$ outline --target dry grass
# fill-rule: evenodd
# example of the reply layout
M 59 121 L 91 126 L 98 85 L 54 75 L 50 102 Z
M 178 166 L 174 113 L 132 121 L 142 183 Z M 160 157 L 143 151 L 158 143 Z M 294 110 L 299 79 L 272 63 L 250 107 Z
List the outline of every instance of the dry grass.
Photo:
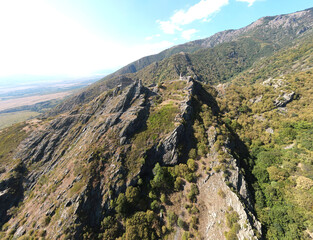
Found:
M 52 94 L 40 95 L 28 97 L 19 98 L 1 101 L 0 99 L 0 111 L 2 111 L 8 109 L 24 106 L 28 105 L 32 105 L 37 103 L 51 100 L 56 99 L 61 99 L 73 93 L 71 92 L 73 91 L 69 91 L 65 92 L 55 93 Z
M 39 115 L 39 113 L 31 111 L 17 111 L 19 112 L 8 113 L 4 113 L 0 114 L 0 129 L 2 129 L 10 126 L 16 123 L 22 122 L 31 118 Z

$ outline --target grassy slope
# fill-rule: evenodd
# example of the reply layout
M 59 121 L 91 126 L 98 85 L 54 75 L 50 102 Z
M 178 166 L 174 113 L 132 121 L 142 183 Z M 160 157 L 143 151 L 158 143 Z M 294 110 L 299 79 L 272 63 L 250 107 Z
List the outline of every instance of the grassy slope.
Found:
M 34 117 L 38 116 L 39 114 L 38 112 L 30 111 L 17 111 L 19 112 L 8 113 L 4 113 L 0 114 L 0 129 L 2 129 L 10 126 L 16 123 L 22 122 L 31 118 Z

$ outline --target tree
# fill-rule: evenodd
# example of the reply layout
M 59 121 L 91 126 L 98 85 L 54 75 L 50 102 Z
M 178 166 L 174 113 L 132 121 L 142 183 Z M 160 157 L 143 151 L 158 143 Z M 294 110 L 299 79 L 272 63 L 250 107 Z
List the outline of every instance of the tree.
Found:
M 115 209 L 117 213 L 121 215 L 125 215 L 127 211 L 127 200 L 124 193 L 120 193 L 116 202 L 116 205 Z
M 134 214 L 131 218 L 127 219 L 126 224 L 125 239 L 130 240 L 139 240 L 137 239 L 146 240 L 157 239 L 161 233 L 161 229 L 160 228 L 159 223 L 155 215 L 150 211 L 146 213 L 144 212 L 138 212 Z
M 138 201 L 140 197 L 140 192 L 138 187 L 129 186 L 126 190 L 126 197 L 127 201 L 131 204 L 136 204 L 137 200 Z
M 153 170 L 154 178 L 150 182 L 152 188 L 162 190 L 167 190 L 172 189 L 173 185 L 173 180 L 171 176 L 165 167 L 161 167 L 159 163 L 157 163 L 154 168 Z

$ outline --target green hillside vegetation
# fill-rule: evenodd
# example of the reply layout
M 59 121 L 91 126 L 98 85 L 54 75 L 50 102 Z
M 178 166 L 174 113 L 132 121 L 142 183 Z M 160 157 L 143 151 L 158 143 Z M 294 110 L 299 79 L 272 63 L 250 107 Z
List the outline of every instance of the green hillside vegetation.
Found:
M 19 161 L 18 159 L 14 159 L 12 154 L 17 147 L 20 143 L 27 135 L 26 131 L 24 130 L 25 124 L 15 124 L 14 126 L 8 127 L 3 130 L 0 130 L 0 176 L 2 181 L 4 177 L 5 179 L 6 174 L 4 174 L 13 168 L 18 165 Z
M 250 167 L 255 178 L 253 185 L 255 192 L 255 207 L 259 218 L 262 222 L 267 239 L 298 239 L 309 238 L 305 230 L 313 231 L 312 213 L 313 201 L 313 158 L 312 154 L 313 118 L 313 98 L 312 81 L 313 73 L 310 69 L 312 65 L 312 43 L 307 41 L 292 48 L 279 52 L 272 57 L 261 61 L 253 67 L 253 71 L 248 70 L 236 78 L 226 91 L 225 96 L 218 99 L 224 115 L 224 119 L 233 130 L 243 139 L 250 150 L 252 162 Z M 288 92 L 295 91 L 296 98 L 284 108 L 275 108 L 273 99 L 279 98 L 281 91 Z M 262 83 L 271 76 L 273 82 L 281 81 L 281 86 L 276 88 Z M 261 101 L 254 103 L 250 100 L 262 95 Z M 272 128 L 273 134 L 266 130 Z M 292 68 L 294 73 L 289 73 Z
M 152 64 L 135 74 L 128 74 L 129 77 L 135 76 L 147 82 L 154 82 L 154 83 L 171 80 L 179 77 L 180 75 L 185 76 L 190 76 L 198 78 L 202 82 L 213 84 L 226 82 L 239 73 L 251 66 L 253 62 L 261 57 L 271 54 L 274 50 L 273 46 L 263 42 L 249 38 L 244 38 L 235 42 L 223 43 L 211 49 L 200 50 L 196 52 L 188 54 L 186 53 L 180 53 L 167 58 L 160 62 Z

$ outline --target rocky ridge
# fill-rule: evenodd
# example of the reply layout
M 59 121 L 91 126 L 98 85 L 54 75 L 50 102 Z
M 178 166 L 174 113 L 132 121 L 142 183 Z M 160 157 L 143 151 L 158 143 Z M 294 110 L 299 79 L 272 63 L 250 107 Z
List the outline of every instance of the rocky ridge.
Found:
M 14 237 L 19 237 L 28 233 L 32 228 L 39 229 L 45 228 L 45 234 L 47 238 L 53 237 L 71 236 L 75 238 L 80 238 L 87 227 L 95 230 L 99 228 L 101 220 L 110 212 L 110 201 L 129 186 L 135 186 L 140 177 L 149 175 L 156 162 L 170 166 L 185 161 L 179 146 L 183 143 L 186 150 L 191 148 L 193 142 L 186 142 L 186 138 L 191 140 L 194 109 L 194 97 L 197 96 L 210 104 L 214 103 L 214 99 L 203 88 L 200 83 L 188 78 L 188 80 L 176 80 L 167 85 L 183 84 L 181 90 L 184 97 L 177 103 L 179 107 L 174 119 L 175 125 L 174 129 L 162 137 L 157 144 L 153 144 L 145 150 L 139 153 L 139 157 L 146 159 L 144 163 L 134 163 L 135 167 L 131 171 L 124 163 L 130 160 L 125 156 L 134 146 L 131 139 L 138 133 L 146 121 L 150 110 L 154 108 L 156 96 L 167 93 L 163 89 L 150 89 L 142 85 L 140 79 L 124 89 L 119 86 L 112 91 L 103 94 L 85 106 L 79 111 L 75 110 L 45 122 L 41 128 L 31 133 L 20 145 L 15 157 L 21 159 L 19 167 L 25 169 L 21 173 L 20 188 L 13 197 L 6 186 L 5 182 L 1 182 L 2 190 L 1 200 L 15 197 L 17 201 L 23 203 L 22 208 L 12 216 L 7 210 L 13 206 L 7 203 L 3 205 L 3 219 L 9 218 L 7 232 L 14 232 Z M 237 167 L 232 174 L 231 182 L 237 187 L 240 181 L 240 188 L 235 188 L 242 198 L 250 202 L 245 185 Z M 238 211 L 243 211 L 241 199 L 233 197 L 234 206 Z M 250 218 L 251 226 L 258 223 L 255 219 Z M 241 219 L 247 219 L 242 212 Z M 250 230 L 249 235 L 242 233 L 246 237 L 252 234 Z M 12 181 L 10 177 L 7 181 Z

